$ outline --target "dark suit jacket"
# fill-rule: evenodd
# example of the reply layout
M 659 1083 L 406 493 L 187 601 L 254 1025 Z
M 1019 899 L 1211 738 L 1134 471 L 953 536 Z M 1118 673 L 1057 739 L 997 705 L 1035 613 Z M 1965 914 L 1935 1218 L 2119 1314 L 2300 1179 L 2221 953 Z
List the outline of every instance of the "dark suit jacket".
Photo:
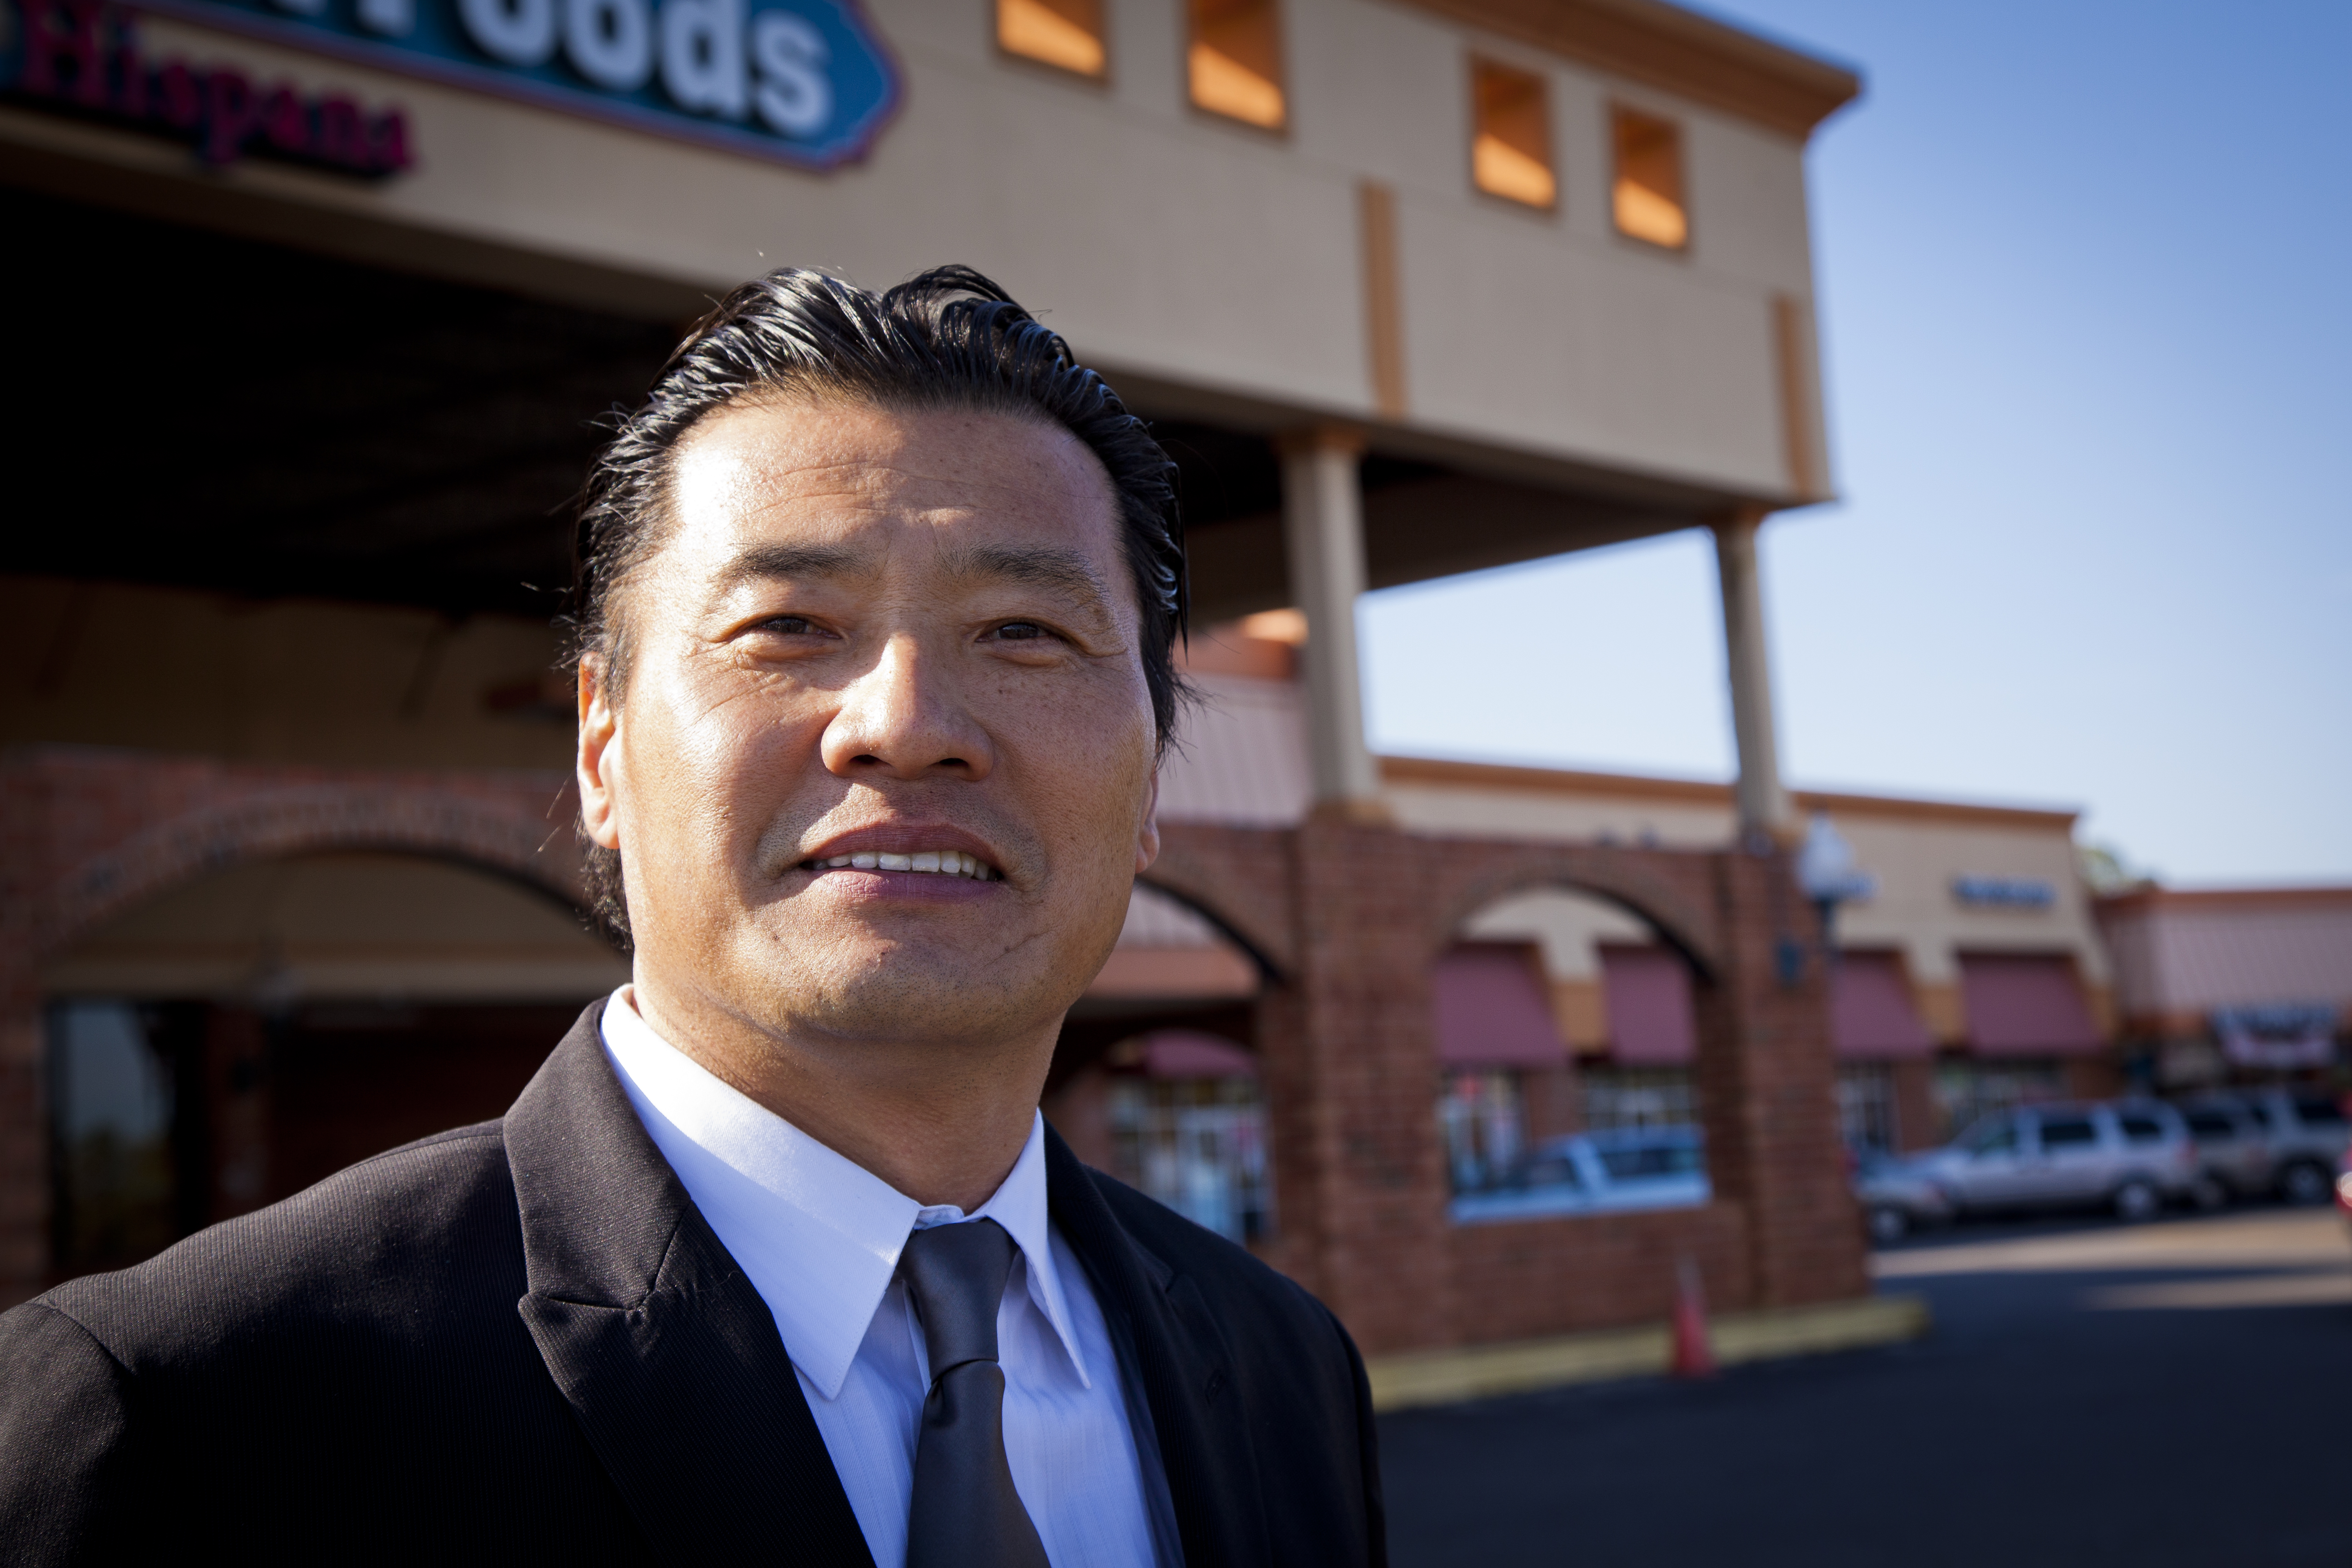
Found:
M 0 1562 L 129 1562 L 208 1547 L 246 1559 L 868 1564 L 870 1558 L 768 1309 L 726 1252 L 641 1126 L 601 1051 L 592 1006 L 501 1121 L 452 1131 L 365 1161 L 284 1203 L 207 1230 L 134 1270 L 79 1279 L 0 1317 Z M 1379 1564 L 1385 1555 L 1373 1429 L 1362 1364 L 1339 1322 L 1308 1294 L 1234 1246 L 1076 1161 L 1048 1132 L 1050 1212 L 1087 1270 L 1150 1416 L 1188 1565 Z

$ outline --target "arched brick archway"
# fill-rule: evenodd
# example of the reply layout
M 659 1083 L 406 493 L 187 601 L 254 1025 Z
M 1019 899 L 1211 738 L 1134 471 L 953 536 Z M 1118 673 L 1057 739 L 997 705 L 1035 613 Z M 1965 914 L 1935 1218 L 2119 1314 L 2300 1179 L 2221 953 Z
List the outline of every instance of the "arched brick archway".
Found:
M 34 952 L 37 963 L 113 917 L 199 878 L 253 862 L 340 851 L 383 851 L 448 862 L 504 877 L 576 908 L 582 904 L 578 861 L 569 833 L 512 802 L 458 794 L 435 795 L 363 786 L 311 785 L 288 789 L 263 788 L 231 800 L 208 802 L 187 813 L 140 830 L 67 872 L 49 904 L 55 920 Z
M 194 878 L 252 861 L 332 850 L 381 849 L 453 860 L 514 879 L 567 903 L 578 903 L 580 865 L 571 826 L 573 809 L 569 776 L 538 771 L 387 772 L 223 764 L 91 750 L 51 748 L 13 758 L 0 767 L 0 813 L 6 824 L 0 883 L 0 983 L 23 983 L 41 961 L 104 921 Z
M 1448 845 L 1432 867 L 1433 893 L 1426 938 L 1433 954 L 1451 943 L 1464 923 L 1482 909 L 1513 894 L 1547 888 L 1561 888 L 1598 896 L 1642 920 L 1689 961 L 1701 981 L 1711 981 L 1723 971 L 1719 922 L 1706 897 L 1710 857 L 1687 852 L 1621 849 L 1610 846 Z
M 1296 961 L 1290 834 L 1286 831 L 1177 821 L 1161 825 L 1161 852 L 1151 868 L 1137 879 L 1192 909 L 1252 957 L 1268 982 L 1278 982 L 1294 971 Z
M 92 748 L 45 747 L 0 758 L 0 1306 L 36 1291 L 48 1268 L 48 1124 L 43 1082 L 40 972 L 50 959 L 109 919 L 195 879 L 249 862 L 333 850 L 376 849 L 444 859 L 504 876 L 571 904 L 580 899 L 569 776 L 540 771 L 341 769 L 226 763 Z

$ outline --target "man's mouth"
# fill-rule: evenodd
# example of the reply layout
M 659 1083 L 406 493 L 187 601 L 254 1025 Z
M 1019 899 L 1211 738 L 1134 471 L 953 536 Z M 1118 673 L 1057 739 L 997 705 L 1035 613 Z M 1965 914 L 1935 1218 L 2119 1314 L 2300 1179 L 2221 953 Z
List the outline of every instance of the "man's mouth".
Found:
M 949 848 L 900 852 L 865 851 L 805 861 L 801 868 L 814 872 L 847 869 L 958 876 L 982 882 L 1002 880 L 1002 873 L 969 853 Z

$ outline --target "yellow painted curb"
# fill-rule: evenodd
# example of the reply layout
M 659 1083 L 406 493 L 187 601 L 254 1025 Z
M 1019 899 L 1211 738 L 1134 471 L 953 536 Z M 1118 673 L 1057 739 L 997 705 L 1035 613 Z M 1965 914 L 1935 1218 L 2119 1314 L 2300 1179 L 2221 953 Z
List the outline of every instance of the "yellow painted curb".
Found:
M 1671 1337 L 1667 1324 L 1654 1324 L 1542 1340 L 1377 1358 L 1367 1363 L 1374 1408 L 1385 1411 L 1666 1372 L 1671 1363 Z M 1727 1364 L 1892 1343 L 1922 1337 L 1932 1324 L 1927 1303 L 1916 1296 L 1889 1295 L 1836 1302 L 1720 1315 L 1710 1323 L 1710 1341 L 1717 1362 Z

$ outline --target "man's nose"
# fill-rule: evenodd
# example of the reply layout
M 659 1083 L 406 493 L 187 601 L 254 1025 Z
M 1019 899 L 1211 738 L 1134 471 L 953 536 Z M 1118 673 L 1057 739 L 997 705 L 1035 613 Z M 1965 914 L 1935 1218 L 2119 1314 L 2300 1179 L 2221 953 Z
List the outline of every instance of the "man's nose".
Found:
M 915 779 L 945 774 L 975 780 L 986 777 L 992 768 L 992 748 L 987 735 L 973 718 L 942 659 L 910 634 L 889 638 L 874 665 L 844 690 L 842 703 L 824 734 L 821 753 L 828 770 L 845 779 L 879 773 L 898 779 Z

